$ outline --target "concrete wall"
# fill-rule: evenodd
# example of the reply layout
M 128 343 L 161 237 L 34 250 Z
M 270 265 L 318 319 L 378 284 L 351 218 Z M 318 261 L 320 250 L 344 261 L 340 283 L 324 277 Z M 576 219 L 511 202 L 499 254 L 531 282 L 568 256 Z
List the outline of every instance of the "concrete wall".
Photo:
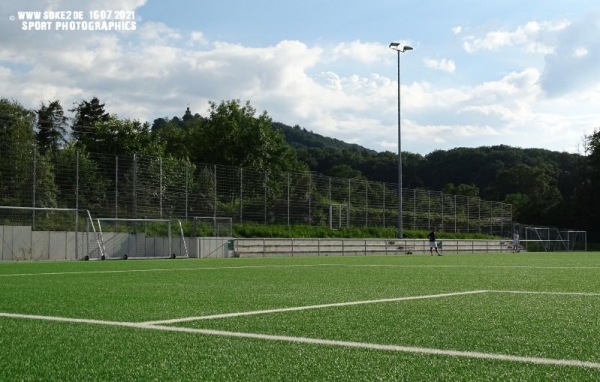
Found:
M 0 261 L 73 260 L 84 259 L 86 255 L 91 259 L 100 258 L 100 253 L 97 236 L 92 232 L 32 231 L 31 226 L 0 226 Z M 183 240 L 178 237 L 172 239 L 170 247 L 168 238 L 160 237 L 147 237 L 143 234 L 131 234 L 106 232 L 102 235 L 107 258 L 120 258 L 127 253 L 128 257 L 161 258 L 170 257 L 173 252 L 178 256 L 184 256 L 185 252 Z M 185 243 L 189 248 L 189 238 Z
M 168 238 L 160 237 L 147 237 L 144 233 L 133 234 L 106 232 L 102 234 L 105 252 L 108 258 L 122 258 L 125 254 L 132 258 L 169 258 L 174 252 L 178 258 L 185 255 L 184 243 L 188 250 L 189 257 L 200 258 L 320 256 L 429 254 L 429 245 L 427 240 L 402 239 L 271 239 L 264 238 L 250 239 L 214 238 L 210 237 L 202 238 L 197 237 L 182 239 L 178 237 L 172 239 L 170 248 Z M 32 231 L 30 226 L 0 226 L 0 261 L 41 260 L 72 260 L 83 259 L 87 254 L 91 260 L 100 257 L 96 236 L 92 233 L 55 232 L 49 231 Z M 441 250 L 443 254 L 462 253 L 511 252 L 509 240 L 441 240 Z M 228 243 L 232 239 L 234 243 L 234 249 L 229 248 Z
M 60 231 L 32 231 L 30 226 L 0 226 L 0 261 L 43 260 L 73 260 L 83 258 L 85 255 L 98 257 L 98 248 L 93 236 L 89 234 L 80 232 L 80 233 Z
M 225 258 L 233 256 L 233 251 L 228 249 L 228 242 L 233 238 L 209 237 L 195 237 L 190 239 L 189 257 L 198 258 Z
M 235 239 L 235 254 L 240 257 L 276 257 L 346 255 L 389 255 L 412 254 L 429 254 L 429 244 L 427 240 L 407 239 L 282 239 L 268 239 Z M 440 240 L 440 251 L 445 254 L 456 253 L 465 253 L 510 252 L 508 241 L 496 240 Z

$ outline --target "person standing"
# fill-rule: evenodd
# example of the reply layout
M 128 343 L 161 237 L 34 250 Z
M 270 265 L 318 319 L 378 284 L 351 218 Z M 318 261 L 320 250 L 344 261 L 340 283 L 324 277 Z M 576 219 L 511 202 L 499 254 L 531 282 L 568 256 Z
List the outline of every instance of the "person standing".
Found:
M 515 230 L 513 234 L 513 242 L 512 240 L 513 248 L 513 252 L 519 252 L 519 234 L 518 230 Z
M 436 239 L 435 229 L 433 229 L 427 236 L 429 240 L 429 243 L 430 255 L 433 255 L 433 250 L 435 250 L 435 251 L 438 256 L 443 256 L 439 253 L 438 249 Z

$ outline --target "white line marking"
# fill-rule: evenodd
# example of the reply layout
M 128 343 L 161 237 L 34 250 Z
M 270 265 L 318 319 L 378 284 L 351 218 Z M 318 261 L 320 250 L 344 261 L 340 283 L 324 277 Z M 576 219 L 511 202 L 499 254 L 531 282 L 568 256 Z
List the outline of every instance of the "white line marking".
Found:
M 181 268 L 166 268 L 144 269 L 116 270 L 81 271 L 59 272 L 22 273 L 20 274 L 0 274 L 0 277 L 12 277 L 35 276 L 73 275 L 88 274 L 106 274 L 125 273 L 148 272 L 184 271 L 220 270 L 237 269 L 269 268 L 287 268 L 310 267 L 319 267 L 324 265 L 322 264 L 316 264 L 312 265 L 261 265 L 239 266 L 211 267 Z
M 431 295 L 411 296 L 395 298 L 390 298 L 374 300 L 357 301 L 326 304 L 283 308 L 264 310 L 241 312 L 229 313 L 205 316 L 189 317 L 166 320 L 145 322 L 145 324 L 154 325 L 179 323 L 193 321 L 236 317 L 275 313 L 297 311 L 327 308 L 381 303 L 414 300 L 440 298 L 463 295 L 486 293 L 486 290 L 477 290 L 475 291 L 457 292 Z
M 526 291 L 504 290 L 490 290 L 486 292 L 492 293 L 496 293 L 519 294 L 533 294 L 546 295 L 550 295 L 579 296 L 596 297 L 600 297 L 600 293 L 582 292 L 557 292 L 535 291 Z
M 330 346 L 337 346 L 376 350 L 415 353 L 471 358 L 485 359 L 506 361 L 546 365 L 569 366 L 600 369 L 600 363 L 586 361 L 532 357 L 510 355 L 467 351 L 449 350 L 430 348 L 406 346 L 365 343 L 348 341 L 330 340 L 301 337 L 297 337 L 235 332 L 177 327 L 170 327 L 149 325 L 148 328 L 152 329 L 221 336 L 267 340 Z
M 583 368 L 600 369 L 600 363 L 586 361 L 535 357 L 530 357 L 469 351 L 449 350 L 431 348 L 391 345 L 320 339 L 251 333 L 235 332 L 179 327 L 162 326 L 145 323 L 121 322 L 48 316 L 30 315 L 7 313 L 0 312 L 0 317 L 42 320 L 72 323 L 82 323 L 126 327 L 141 329 L 188 333 L 219 336 L 299 343 L 314 345 L 335 346 L 364 349 L 436 355 L 494 360 L 546 365 L 579 367 Z
M 484 265 L 480 266 L 474 265 L 426 264 L 420 265 L 396 264 L 346 264 L 323 263 L 319 264 L 276 265 L 258 265 L 236 266 L 210 267 L 180 268 L 133 269 L 129 270 L 109 270 L 87 271 L 55 272 L 26 273 L 12 274 L 0 274 L 0 277 L 15 277 L 38 276 L 70 275 L 85 274 L 106 274 L 125 273 L 148 272 L 188 271 L 218 270 L 241 269 L 266 268 L 291 268 L 314 267 L 374 267 L 397 268 L 424 268 L 428 269 L 435 268 L 465 268 L 488 269 L 500 268 L 513 269 L 549 269 L 596 270 L 600 269 L 600 266 L 537 266 L 515 265 Z

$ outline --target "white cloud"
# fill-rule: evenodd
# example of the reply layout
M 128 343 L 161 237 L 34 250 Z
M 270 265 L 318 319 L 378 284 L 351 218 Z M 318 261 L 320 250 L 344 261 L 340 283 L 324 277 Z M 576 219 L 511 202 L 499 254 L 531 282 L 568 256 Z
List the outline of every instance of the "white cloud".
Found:
M 135 33 L 40 33 L 33 35 L 0 23 L 0 31 L 5 38 L 0 44 L 0 95 L 17 99 L 27 107 L 38 108 L 41 102 L 57 99 L 68 109 L 76 102 L 98 96 L 110 113 L 151 122 L 155 118 L 182 114 L 188 104 L 194 113 L 203 113 L 208 109 L 207 100 L 248 99 L 258 111 L 266 110 L 274 120 L 291 125 L 297 124 L 316 132 L 379 150 L 395 150 L 397 143 L 397 91 L 395 54 L 383 43 L 366 43 L 358 40 L 323 46 L 296 40 L 284 40 L 260 46 L 211 40 L 203 31 L 182 31 L 164 23 L 140 21 Z M 534 65 L 489 73 L 487 81 L 477 80 L 471 74 L 472 84 L 467 84 L 458 74 L 450 76 L 438 72 L 456 73 L 455 58 L 412 60 L 407 65 L 424 65 L 433 71 L 412 71 L 401 83 L 402 126 L 405 151 L 425 153 L 438 148 L 504 144 L 571 149 L 580 141 L 583 129 L 600 126 L 600 118 L 593 111 L 600 100 L 598 27 L 591 19 L 565 23 L 532 22 L 510 31 L 490 32 L 479 37 L 459 25 L 452 30 L 471 52 L 486 50 L 492 54 L 503 47 L 518 46 L 517 54 L 527 51 L 546 54 L 546 66 Z M 139 7 L 144 1 L 112 1 L 110 7 Z M 545 96 L 571 90 L 575 83 L 579 91 L 566 98 L 551 98 Z M 563 55 L 547 53 L 560 51 L 559 46 L 569 47 Z M 81 8 L 74 0 L 60 5 Z M 98 2 L 88 2 L 86 8 L 99 8 Z M 415 76 L 418 72 L 427 74 L 426 80 Z M 23 8 L 35 2 L 23 2 Z
M 366 64 L 379 62 L 383 56 L 389 55 L 388 49 L 380 44 L 372 43 L 364 43 L 358 40 L 348 43 L 344 42 L 337 45 L 333 48 L 332 54 L 334 59 L 345 58 L 349 58 Z
M 573 56 L 579 58 L 579 57 L 583 57 L 589 54 L 589 52 L 587 48 L 583 47 L 578 47 L 573 50 Z
M 169 27 L 163 23 L 157 22 L 146 22 L 138 26 L 136 36 L 143 40 L 147 40 L 147 42 L 156 42 L 165 43 L 177 41 L 182 39 L 181 33 Z M 191 41 L 196 41 L 196 38 L 192 35 Z
M 453 60 L 447 59 L 436 60 L 428 58 L 425 58 L 423 61 L 426 67 L 436 70 L 452 73 L 456 70 L 456 66 Z
M 571 23 L 557 35 L 557 52 L 545 56 L 545 65 L 542 77 L 542 85 L 545 92 L 550 96 L 555 97 L 576 91 L 581 92 L 590 89 L 596 89 L 600 79 L 600 30 L 600 14 L 595 13 Z
M 493 51 L 504 47 L 519 46 L 523 46 L 525 51 L 529 53 L 548 54 L 553 52 L 555 48 L 550 42 L 552 35 L 561 31 L 568 27 L 568 23 L 563 21 L 559 22 L 543 22 L 531 21 L 517 28 L 513 31 L 508 31 L 504 30 L 487 32 L 483 37 L 477 37 L 472 35 L 468 35 L 463 38 L 463 47 L 469 54 L 481 50 Z

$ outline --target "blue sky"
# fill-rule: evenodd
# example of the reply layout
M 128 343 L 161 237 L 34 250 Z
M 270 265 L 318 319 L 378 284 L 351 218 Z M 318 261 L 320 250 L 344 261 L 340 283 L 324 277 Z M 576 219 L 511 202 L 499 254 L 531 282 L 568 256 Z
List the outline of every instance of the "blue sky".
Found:
M 582 138 L 600 127 L 600 4 L 590 1 L 431 1 L 374 0 L 370 2 L 347 0 L 316 1 L 234 0 L 209 1 L 103 0 L 25 0 L 0 4 L 0 96 L 15 99 L 31 109 L 58 98 L 68 110 L 76 102 L 98 96 L 108 111 L 122 117 L 152 122 L 157 117 L 182 116 L 188 104 L 192 112 L 206 115 L 209 101 L 236 99 L 249 102 L 260 112 L 265 111 L 275 120 L 380 151 L 397 151 L 397 56 L 387 45 L 394 40 L 415 48 L 401 55 L 402 139 L 404 151 L 426 154 L 434 150 L 502 144 L 583 153 Z M 17 17 L 19 11 L 88 11 L 129 9 L 135 13 L 136 30 L 129 31 L 24 31 Z

